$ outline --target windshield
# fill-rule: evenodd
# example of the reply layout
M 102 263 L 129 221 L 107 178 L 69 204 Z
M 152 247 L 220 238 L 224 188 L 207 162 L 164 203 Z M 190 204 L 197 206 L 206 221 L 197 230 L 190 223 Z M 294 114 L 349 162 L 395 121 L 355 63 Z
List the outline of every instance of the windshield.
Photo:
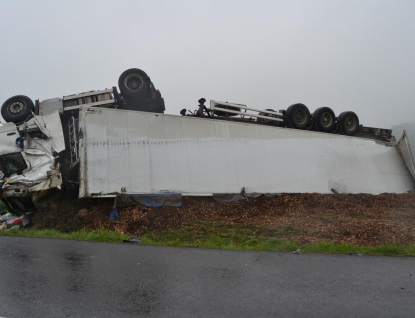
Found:
M 2 173 L 0 173 L 0 177 L 3 173 L 4 177 L 8 177 L 12 175 L 13 174 L 21 174 L 23 170 L 24 170 L 28 167 L 27 166 L 20 152 L 16 153 L 14 153 L 0 156 L 0 169 Z

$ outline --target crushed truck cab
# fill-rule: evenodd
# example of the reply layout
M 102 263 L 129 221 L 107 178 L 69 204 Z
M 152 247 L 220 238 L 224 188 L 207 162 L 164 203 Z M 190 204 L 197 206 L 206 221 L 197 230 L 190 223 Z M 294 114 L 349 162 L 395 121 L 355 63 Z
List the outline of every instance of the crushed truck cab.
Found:
M 65 144 L 60 117 L 58 111 L 44 116 L 34 116 L 24 124 L 16 126 L 15 124 L 8 123 L 0 127 L 0 174 L 1 194 L 2 198 L 11 209 L 15 210 L 30 210 L 42 207 L 61 194 L 62 188 L 62 177 L 60 171 L 60 166 L 57 160 L 59 154 L 65 150 Z

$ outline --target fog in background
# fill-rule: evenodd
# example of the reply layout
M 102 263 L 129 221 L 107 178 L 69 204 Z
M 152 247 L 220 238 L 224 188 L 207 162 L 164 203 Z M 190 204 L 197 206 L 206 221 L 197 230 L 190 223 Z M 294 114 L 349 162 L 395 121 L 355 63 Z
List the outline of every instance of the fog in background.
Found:
M 199 97 L 246 104 L 258 108 L 283 109 L 296 102 L 303 102 L 312 110 L 322 106 L 331 106 L 337 115 L 342 111 L 351 110 L 358 114 L 362 125 L 387 128 L 406 122 L 414 126 L 415 114 L 415 1 L 350 0 L 280 1 L 92 1 L 15 1 L 1 0 L 0 29 L 1 40 L 0 61 L 0 103 L 13 95 L 22 94 L 39 100 L 92 90 L 102 89 L 117 85 L 119 75 L 128 68 L 141 68 L 148 74 L 165 99 L 166 113 L 177 114 L 183 108 L 196 109 Z

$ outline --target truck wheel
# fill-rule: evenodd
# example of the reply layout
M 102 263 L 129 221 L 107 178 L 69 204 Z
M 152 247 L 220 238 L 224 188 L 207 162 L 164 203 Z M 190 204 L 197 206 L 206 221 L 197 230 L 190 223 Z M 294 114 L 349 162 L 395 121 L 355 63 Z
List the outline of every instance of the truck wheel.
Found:
M 23 95 L 18 95 L 10 98 L 4 102 L 1 108 L 1 114 L 5 121 L 8 122 L 18 123 L 22 122 L 29 117 L 34 109 L 34 104 L 32 100 L 28 97 Z
M 356 135 L 359 131 L 360 129 L 358 116 L 353 112 L 349 111 L 348 111 L 341 113 L 338 117 L 337 122 L 339 123 L 341 130 L 344 135 L 352 136 Z
M 137 97 L 147 93 L 150 86 L 150 79 L 145 72 L 139 69 L 128 69 L 121 74 L 119 78 L 118 85 L 122 95 L 129 97 Z
M 307 129 L 309 126 L 311 117 L 310 113 L 308 109 L 304 104 L 298 103 L 299 104 L 294 104 L 288 107 L 287 110 L 287 116 L 292 127 L 298 129 Z
M 313 121 L 315 121 L 317 126 L 320 131 L 325 132 L 332 132 L 335 128 L 335 115 L 332 109 L 328 107 L 322 107 L 317 109 L 316 109 L 312 116 Z

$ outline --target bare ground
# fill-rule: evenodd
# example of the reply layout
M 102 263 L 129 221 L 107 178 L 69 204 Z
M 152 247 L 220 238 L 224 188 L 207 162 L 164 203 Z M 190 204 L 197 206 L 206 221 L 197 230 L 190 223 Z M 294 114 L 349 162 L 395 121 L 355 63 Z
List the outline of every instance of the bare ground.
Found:
M 105 229 L 138 235 L 151 231 L 161 231 L 183 227 L 191 221 L 208 221 L 226 223 L 235 223 L 243 225 L 256 225 L 274 228 L 293 229 L 284 232 L 285 237 L 298 239 L 300 244 L 312 243 L 318 241 L 327 240 L 352 244 L 373 246 L 385 243 L 408 244 L 415 244 L 415 192 L 406 194 L 383 194 L 379 195 L 357 194 L 335 194 L 331 195 L 313 194 L 294 194 L 271 198 L 264 197 L 228 203 L 219 203 L 210 198 L 184 197 L 182 207 L 156 207 L 137 206 L 119 209 L 120 223 L 114 224 L 109 221 L 109 215 L 113 205 L 113 200 L 83 201 L 83 210 L 78 207 L 74 213 L 63 203 L 53 204 L 50 209 L 38 212 L 33 219 L 35 224 L 40 228 L 54 227 L 66 231 L 77 230 L 81 228 L 92 229 Z

